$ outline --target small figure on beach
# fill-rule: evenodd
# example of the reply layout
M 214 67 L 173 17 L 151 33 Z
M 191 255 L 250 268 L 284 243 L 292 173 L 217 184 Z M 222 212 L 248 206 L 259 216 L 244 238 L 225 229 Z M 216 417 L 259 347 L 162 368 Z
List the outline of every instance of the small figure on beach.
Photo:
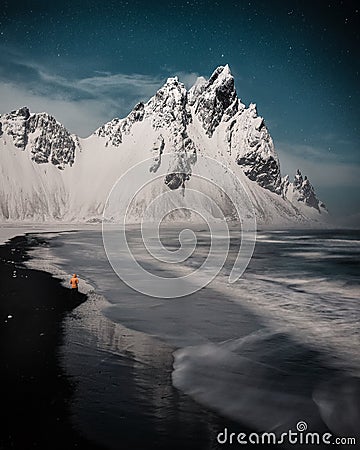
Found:
M 72 278 L 70 279 L 71 291 L 74 294 L 78 292 L 78 288 L 79 280 L 77 277 L 76 273 L 74 273 Z

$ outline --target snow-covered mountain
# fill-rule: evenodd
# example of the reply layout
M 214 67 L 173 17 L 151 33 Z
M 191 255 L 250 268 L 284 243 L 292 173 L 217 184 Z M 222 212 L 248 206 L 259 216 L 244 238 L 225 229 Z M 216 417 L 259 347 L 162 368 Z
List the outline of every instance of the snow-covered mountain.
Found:
M 215 184 L 220 177 L 227 193 L 232 189 L 231 178 L 226 179 L 226 167 L 234 172 L 248 193 L 241 204 L 244 209 L 249 208 L 249 198 L 259 222 L 268 224 L 287 223 L 305 223 L 309 221 L 323 221 L 327 214 L 325 206 L 317 198 L 309 180 L 298 171 L 293 182 L 281 177 L 279 160 L 272 140 L 263 118 L 258 116 L 255 105 L 245 106 L 238 98 L 228 65 L 217 68 L 208 81 L 202 76 L 188 92 L 178 78 L 169 78 L 166 82 L 146 104 L 140 102 L 124 120 L 116 118 L 98 129 L 85 140 L 71 134 L 54 118 L 46 113 L 31 114 L 26 107 L 0 116 L 0 220 L 18 221 L 35 220 L 93 221 L 102 217 L 105 202 L 112 187 L 118 178 L 136 164 L 149 158 L 148 172 L 154 176 L 165 170 L 164 177 L 139 193 L 130 212 L 134 221 L 140 220 L 148 202 L 161 192 L 172 191 L 174 198 L 181 192 L 183 206 L 192 205 L 191 189 L 205 189 L 196 177 L 191 176 L 202 155 L 215 159 L 225 166 L 224 173 L 212 173 Z M 207 187 L 205 192 L 227 211 L 226 198 L 216 187 Z M 164 154 L 170 154 L 170 163 L 164 168 Z M 124 214 L 120 198 L 118 214 Z M 164 203 L 164 210 L 170 206 Z

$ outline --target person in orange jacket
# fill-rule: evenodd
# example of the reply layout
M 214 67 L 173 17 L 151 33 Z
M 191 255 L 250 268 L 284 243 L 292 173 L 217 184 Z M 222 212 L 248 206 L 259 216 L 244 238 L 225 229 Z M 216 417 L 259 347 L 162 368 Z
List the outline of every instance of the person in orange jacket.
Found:
M 74 273 L 72 278 L 70 280 L 71 289 L 72 293 L 76 293 L 78 292 L 78 288 L 79 280 L 77 277 L 76 273 Z

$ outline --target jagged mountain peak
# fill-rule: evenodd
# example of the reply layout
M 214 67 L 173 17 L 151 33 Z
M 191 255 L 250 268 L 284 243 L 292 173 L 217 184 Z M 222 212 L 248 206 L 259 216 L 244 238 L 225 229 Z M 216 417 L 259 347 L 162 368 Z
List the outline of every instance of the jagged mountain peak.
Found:
M 31 159 L 38 164 L 51 162 L 60 169 L 64 169 L 66 165 L 72 165 L 75 157 L 75 148 L 79 145 L 77 137 L 70 134 L 63 125 L 52 116 L 45 112 L 31 114 L 29 108 L 25 106 L 21 108 L 0 116 L 0 134 L 6 143 L 9 138 L 17 148 L 23 151 L 29 150 L 31 154 Z
M 301 185 L 305 179 L 306 180 L 307 180 L 307 176 L 305 174 L 304 178 L 300 169 L 297 169 L 295 173 L 294 180 L 294 184 L 297 185 Z
M 219 66 L 213 73 L 206 84 L 202 84 L 200 89 L 197 90 L 197 97 L 193 96 L 193 103 L 195 107 L 195 113 L 202 125 L 208 136 L 211 137 L 217 127 L 223 119 L 228 120 L 239 110 L 239 102 L 235 88 L 234 79 L 231 74 L 229 65 Z
M 212 92 L 216 91 L 218 95 L 222 94 L 226 96 L 231 96 L 232 100 L 236 97 L 235 82 L 234 78 L 231 73 L 229 66 L 225 65 L 226 66 L 219 66 L 213 73 L 210 77 L 204 90 L 207 91 Z
M 31 113 L 29 107 L 25 106 L 20 108 L 4 114 L 0 115 L 0 119 L 3 123 L 7 121 L 9 122 L 14 121 L 26 121 L 30 122 L 34 120 L 34 118 L 40 118 L 48 120 L 57 124 L 65 129 L 65 128 L 55 117 L 50 114 L 46 112 Z
M 248 109 L 252 116 L 254 118 L 258 117 L 257 107 L 256 103 L 250 103 Z
M 226 66 L 218 66 L 214 71 L 210 77 L 208 81 L 209 85 L 211 85 L 215 83 L 216 82 L 219 84 L 226 82 L 226 80 L 233 79 L 230 68 L 228 64 L 224 65 Z
M 14 110 L 9 113 L 3 115 L 2 117 L 6 116 L 10 119 L 14 119 L 18 117 L 20 117 L 26 120 L 27 119 L 30 117 L 30 111 L 28 107 L 26 106 L 24 106 L 16 110 Z
M 30 111 L 25 105 L 24 107 L 14 110 L 9 113 L 6 113 L 0 116 L 0 135 L 7 135 L 11 137 L 13 141 L 15 146 L 20 149 L 24 150 L 27 144 L 28 138 L 28 127 L 29 125 L 28 121 L 30 117 Z
M 167 107 L 172 107 L 174 103 L 179 103 L 185 106 L 187 95 L 187 91 L 184 84 L 179 81 L 178 77 L 172 77 L 168 78 L 166 82 L 146 104 L 146 106 L 153 110 L 158 108 L 163 109 Z
M 328 212 L 326 206 L 316 196 L 314 188 L 310 182 L 307 176 L 303 176 L 301 170 L 297 169 L 294 177 L 294 181 L 291 183 L 287 174 L 282 181 L 282 194 L 284 198 L 286 198 L 292 202 L 294 202 L 294 200 L 299 203 L 315 209 L 321 214 Z
M 172 77 L 168 77 L 164 85 L 165 86 L 167 86 L 176 85 L 180 83 L 181 85 L 184 84 L 180 82 L 178 77 L 176 76 Z
M 141 111 L 135 108 L 128 116 L 123 119 L 116 118 L 101 127 L 94 132 L 95 135 L 106 138 L 106 145 L 119 146 L 123 141 L 124 134 L 129 134 L 133 123 L 144 119 L 153 116 L 153 125 L 154 129 L 171 126 L 174 120 L 186 125 L 191 119 L 191 114 L 189 107 L 196 103 L 196 113 L 210 137 L 223 117 L 226 121 L 238 111 L 239 105 L 234 85 L 234 80 L 228 65 L 217 67 L 208 81 L 203 77 L 199 77 L 194 85 L 188 92 L 185 86 L 177 76 L 169 77 L 166 81 L 150 99 L 145 105 L 141 103 Z
M 3 122 L 7 120 L 15 120 L 19 119 L 24 120 L 28 120 L 35 116 L 41 117 L 48 118 L 51 120 L 55 121 L 64 128 L 65 128 L 55 117 L 45 111 L 41 112 L 32 113 L 27 105 L 12 111 L 11 112 L 0 115 L 0 117 Z

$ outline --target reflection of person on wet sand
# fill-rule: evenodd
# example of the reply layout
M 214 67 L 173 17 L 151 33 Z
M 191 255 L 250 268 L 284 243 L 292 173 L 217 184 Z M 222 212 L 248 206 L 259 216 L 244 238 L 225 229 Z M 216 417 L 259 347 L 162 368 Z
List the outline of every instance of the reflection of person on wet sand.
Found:
M 74 294 L 78 292 L 78 289 L 79 279 L 78 279 L 76 274 L 74 273 L 72 278 L 70 279 L 71 291 Z

